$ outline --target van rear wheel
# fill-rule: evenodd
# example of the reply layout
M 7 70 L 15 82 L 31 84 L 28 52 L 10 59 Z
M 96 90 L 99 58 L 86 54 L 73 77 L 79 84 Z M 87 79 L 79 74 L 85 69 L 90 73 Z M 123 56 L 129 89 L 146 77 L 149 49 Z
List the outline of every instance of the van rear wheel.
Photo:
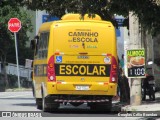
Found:
M 40 98 L 36 98 L 36 103 L 37 109 L 40 109 L 41 111 L 42 107 L 42 99 Z
M 52 101 L 55 101 L 50 98 L 43 97 L 42 102 L 42 110 L 45 112 L 52 112 L 58 110 L 58 109 L 60 105 L 60 104 Z
M 44 96 L 42 96 L 42 109 L 45 113 L 46 112 L 50 111 L 47 106 L 46 103 L 46 101 Z

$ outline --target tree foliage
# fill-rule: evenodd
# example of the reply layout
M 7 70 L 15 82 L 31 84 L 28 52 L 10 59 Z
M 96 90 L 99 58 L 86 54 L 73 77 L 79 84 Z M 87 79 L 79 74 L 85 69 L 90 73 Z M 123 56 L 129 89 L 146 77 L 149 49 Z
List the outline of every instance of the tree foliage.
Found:
M 160 10 L 160 6 L 157 5 L 156 0 L 126 0 L 128 1 L 124 0 L 112 0 L 111 5 L 111 9 L 114 8 L 114 10 L 113 11 L 119 14 L 125 15 L 126 17 L 125 11 L 129 12 L 130 11 L 134 12 L 135 15 L 137 15 L 142 26 L 144 28 L 152 33 L 152 35 L 156 35 L 160 33 L 160 16 L 159 18 Z M 122 9 L 124 10 L 121 10 Z
M 24 65 L 25 59 L 28 58 L 33 59 L 33 53 L 31 54 L 32 51 L 30 49 L 26 48 L 26 42 L 28 41 L 27 32 L 32 30 L 32 27 L 30 18 L 23 9 L 20 8 L 20 4 L 17 2 L 20 2 L 20 0 L 0 0 L 0 58 L 2 70 L 3 76 L 4 74 L 4 79 L 1 79 L 1 83 L 5 83 L 4 86 L 8 87 L 9 84 L 7 75 L 6 70 L 6 62 L 15 63 L 16 63 L 15 43 L 14 35 L 8 29 L 8 22 L 10 18 L 16 17 L 20 19 L 22 23 L 22 27 L 20 31 L 15 35 L 17 35 L 17 39 L 19 56 L 19 64 Z
M 16 63 L 15 46 L 15 41 L 13 33 L 11 33 L 8 29 L 8 22 L 10 18 L 15 17 L 19 18 L 20 19 L 22 23 L 22 27 L 20 31 L 17 34 L 18 48 L 19 54 L 19 58 L 20 64 L 24 64 L 25 60 L 25 58 L 33 58 L 31 52 L 26 47 L 26 43 L 29 39 L 27 36 L 27 31 L 31 31 L 32 29 L 31 21 L 30 18 L 25 11 L 21 9 L 17 6 L 16 5 L 16 3 L 14 4 L 14 1 L 11 5 L 7 3 L 8 2 L 1 2 L 0 7 L 0 27 L 0 55 L 1 59 L 0 61 L 5 62 L 5 61 L 13 63 Z M 25 51 L 28 50 L 28 52 L 26 55 Z M 13 5 L 14 5 L 16 6 L 10 6 Z
M 112 22 L 116 27 L 118 25 L 114 19 L 114 14 L 122 15 L 127 18 L 128 18 L 128 14 L 130 10 L 131 11 L 135 13 L 139 18 L 140 24 L 141 22 L 142 27 L 149 31 L 154 35 L 160 33 L 160 16 L 159 18 L 160 10 L 160 6 L 157 5 L 156 0 L 0 0 L 0 7 L 3 8 L 8 5 L 15 9 L 17 12 L 20 6 L 22 7 L 25 6 L 29 9 L 34 10 L 45 10 L 52 16 L 56 16 L 60 18 L 67 12 L 70 13 L 79 13 L 83 16 L 86 13 L 90 14 L 88 15 L 94 18 L 94 14 L 99 14 L 102 18 L 104 20 L 108 20 Z M 8 12 L 5 13 L 7 13 L 13 11 L 8 9 Z
M 110 20 L 115 26 L 117 25 L 114 19 L 114 14 L 122 15 L 128 18 L 128 14 L 130 10 L 131 11 L 135 13 L 139 18 L 139 20 L 142 26 L 143 27 L 147 30 L 148 30 L 154 35 L 158 34 L 160 31 L 160 16 L 159 18 L 160 10 L 160 5 L 159 7 L 156 3 L 156 0 L 24 0 L 27 2 L 23 3 L 27 5 L 29 9 L 36 10 L 46 10 L 50 15 L 54 15 L 58 17 L 60 17 L 66 13 L 66 12 L 79 13 L 83 15 L 86 13 L 87 13 L 90 15 L 98 14 L 105 20 Z

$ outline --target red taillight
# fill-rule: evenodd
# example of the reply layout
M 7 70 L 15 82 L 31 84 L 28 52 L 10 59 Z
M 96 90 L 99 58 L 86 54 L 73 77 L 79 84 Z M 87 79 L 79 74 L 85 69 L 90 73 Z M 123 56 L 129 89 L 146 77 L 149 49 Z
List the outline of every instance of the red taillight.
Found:
M 112 57 L 111 65 L 110 78 L 110 82 L 115 83 L 117 82 L 118 78 L 118 74 L 117 71 L 118 73 L 117 69 L 118 71 L 117 66 L 118 68 L 116 59 L 113 55 Z
M 55 71 L 54 60 L 54 56 L 51 56 L 48 62 L 47 71 L 48 81 L 51 82 L 55 82 L 56 80 Z

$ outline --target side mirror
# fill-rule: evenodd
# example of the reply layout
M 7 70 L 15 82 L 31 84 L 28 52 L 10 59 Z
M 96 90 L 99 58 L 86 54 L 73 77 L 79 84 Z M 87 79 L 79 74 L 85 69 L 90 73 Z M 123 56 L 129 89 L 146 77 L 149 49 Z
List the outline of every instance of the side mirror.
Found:
M 34 37 L 35 38 L 30 41 L 30 46 L 32 50 L 35 50 L 36 49 L 38 44 L 39 36 L 38 35 Z
M 33 50 L 35 50 L 36 46 L 36 40 L 34 39 L 33 38 L 30 42 L 30 48 Z

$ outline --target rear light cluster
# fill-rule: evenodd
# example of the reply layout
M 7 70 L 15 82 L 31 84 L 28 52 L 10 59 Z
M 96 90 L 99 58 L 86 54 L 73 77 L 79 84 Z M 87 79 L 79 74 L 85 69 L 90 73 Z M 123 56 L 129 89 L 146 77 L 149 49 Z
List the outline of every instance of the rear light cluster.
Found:
M 48 62 L 47 71 L 48 81 L 52 82 L 53 80 L 55 82 L 56 81 L 55 72 L 54 58 L 54 56 L 51 56 Z
M 112 57 L 111 65 L 110 78 L 110 82 L 113 83 L 117 83 L 118 77 L 118 71 L 117 67 L 118 67 L 116 59 L 113 55 Z

